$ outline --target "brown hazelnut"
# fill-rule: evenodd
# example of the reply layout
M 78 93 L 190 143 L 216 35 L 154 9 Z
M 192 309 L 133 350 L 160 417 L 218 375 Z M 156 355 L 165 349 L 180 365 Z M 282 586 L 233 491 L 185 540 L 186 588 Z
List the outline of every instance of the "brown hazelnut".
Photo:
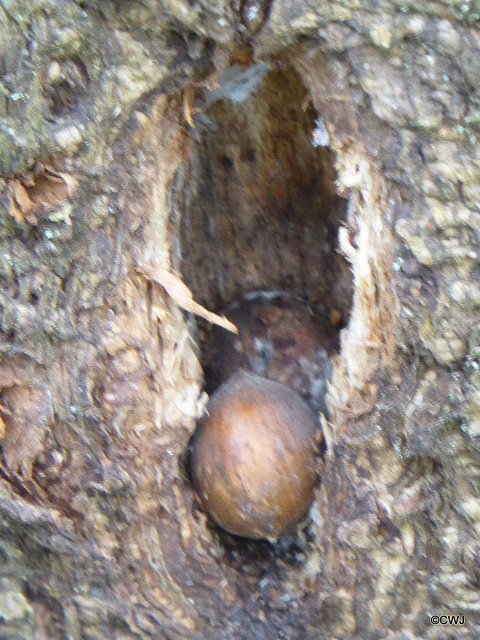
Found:
M 275 540 L 283 534 L 291 531 L 305 515 L 312 501 L 316 479 L 316 443 L 318 436 L 316 416 L 296 392 L 283 385 L 245 371 L 240 370 L 218 389 L 207 404 L 207 414 L 198 427 L 192 443 L 191 473 L 194 486 L 206 510 L 215 522 L 230 533 L 250 538 Z

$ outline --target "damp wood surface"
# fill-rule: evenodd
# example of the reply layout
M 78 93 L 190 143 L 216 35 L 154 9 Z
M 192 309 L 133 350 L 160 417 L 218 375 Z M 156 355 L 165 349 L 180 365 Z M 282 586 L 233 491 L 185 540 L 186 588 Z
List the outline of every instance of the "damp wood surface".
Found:
M 478 604 L 480 497 L 478 493 L 480 419 L 479 251 L 479 11 L 475 3 L 367 1 L 242 3 L 168 2 L 67 1 L 54 5 L 35 0 L 0 3 L 0 47 L 3 63 L 0 90 L 0 284 L 0 438 L 0 635 L 7 640 L 87 640 L 157 638 L 204 640 L 316 640 L 320 638 L 412 640 L 470 639 L 480 635 Z M 160 286 L 138 272 L 140 263 L 181 274 L 195 301 L 213 312 L 254 288 L 285 288 L 316 303 L 328 296 L 336 309 L 349 300 L 329 398 L 330 420 L 324 427 L 328 448 L 308 527 L 279 546 L 235 540 L 215 530 L 199 508 L 182 465 L 182 455 L 205 402 L 195 323 Z M 232 60 L 237 64 L 268 63 L 269 70 L 251 105 L 201 101 Z M 448 628 L 430 624 L 430 615 L 464 614 L 466 624 Z M 329 148 L 312 148 L 312 133 L 320 116 L 328 132 Z
M 188 162 L 182 169 L 176 186 L 182 194 L 177 203 L 180 219 L 182 255 L 182 272 L 194 291 L 205 304 L 224 305 L 249 292 L 261 289 L 280 290 L 301 296 L 328 309 L 341 309 L 347 316 L 351 298 L 348 262 L 336 251 L 338 226 L 346 217 L 347 202 L 336 194 L 334 160 L 331 150 L 313 146 L 312 139 L 315 126 L 315 113 L 300 77 L 293 69 L 279 63 L 265 78 L 260 89 L 243 104 L 232 104 L 228 99 L 216 103 L 205 113 L 212 122 L 198 132 L 198 141 L 193 142 Z

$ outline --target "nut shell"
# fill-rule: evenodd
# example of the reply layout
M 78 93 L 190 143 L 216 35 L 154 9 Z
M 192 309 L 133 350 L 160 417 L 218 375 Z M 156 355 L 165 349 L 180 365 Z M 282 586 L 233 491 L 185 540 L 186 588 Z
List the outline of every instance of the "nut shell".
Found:
M 279 536 L 292 530 L 305 515 L 312 501 L 316 478 L 316 444 L 319 432 L 315 415 L 297 393 L 283 385 L 241 370 L 224 383 L 211 398 L 207 406 L 207 415 L 198 426 L 192 445 L 191 473 L 194 486 L 207 512 L 223 528 L 233 534 L 251 538 L 276 540 Z
M 338 330 L 333 326 L 328 317 L 305 301 L 283 292 L 270 292 L 260 291 L 249 294 L 242 300 L 234 303 L 224 310 L 224 314 L 237 326 L 239 333 L 235 335 L 217 327 L 213 327 L 206 345 L 204 362 L 207 376 L 207 391 L 214 391 L 236 371 L 242 369 L 286 385 L 295 390 L 314 410 L 327 414 L 325 398 L 333 370 L 331 358 L 338 346 Z

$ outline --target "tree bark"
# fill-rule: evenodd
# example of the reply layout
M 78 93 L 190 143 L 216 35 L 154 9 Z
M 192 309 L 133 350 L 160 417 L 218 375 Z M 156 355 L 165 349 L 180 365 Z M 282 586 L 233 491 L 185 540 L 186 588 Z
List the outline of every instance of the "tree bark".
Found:
M 418 0 L 272 2 L 94 1 L 0 1 L 1 84 L 0 305 L 0 637 L 7 639 L 91 640 L 148 638 L 245 639 L 388 638 L 390 640 L 479 636 L 480 516 L 479 472 L 480 402 L 479 113 L 480 12 L 476 4 Z M 216 312 L 252 289 L 282 289 L 323 305 L 343 326 L 323 427 L 327 449 L 320 463 L 321 482 L 308 521 L 294 539 L 274 544 L 236 539 L 217 529 L 200 509 L 184 468 L 185 448 L 203 410 L 202 345 L 208 326 L 180 309 L 189 305 L 161 284 L 166 272 L 181 275 L 197 302 Z

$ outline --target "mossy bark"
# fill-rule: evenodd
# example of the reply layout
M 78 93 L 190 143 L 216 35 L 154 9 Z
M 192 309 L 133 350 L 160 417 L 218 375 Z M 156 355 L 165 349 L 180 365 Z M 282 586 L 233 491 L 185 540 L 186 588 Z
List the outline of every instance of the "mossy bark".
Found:
M 480 634 L 478 599 L 480 504 L 478 485 L 480 420 L 479 242 L 480 10 L 475 2 L 317 1 L 230 2 L 5 0 L 0 3 L 1 82 L 0 87 L 0 283 L 0 437 L 0 636 L 7 639 L 260 638 L 443 638 L 446 628 L 430 624 L 430 615 L 464 614 L 466 623 L 449 630 L 461 639 Z M 327 447 L 310 522 L 294 542 L 277 546 L 233 540 L 213 528 L 198 507 L 182 466 L 182 455 L 203 406 L 202 373 L 195 341 L 203 332 L 159 286 L 145 277 L 141 265 L 181 271 L 199 302 L 216 309 L 253 287 L 278 287 L 278 270 L 293 271 L 287 289 L 314 299 L 323 297 L 326 280 L 333 307 L 346 319 L 329 398 L 329 421 L 324 423 Z M 263 213 L 265 228 L 281 240 L 283 261 L 243 259 L 237 221 L 251 218 L 243 196 Z M 247 69 L 265 62 L 269 67 L 263 84 L 241 99 L 222 83 L 230 66 Z M 330 226 L 324 245 L 311 240 L 326 220 Z M 330 214 L 302 214 L 329 201 Z M 328 146 L 310 154 L 309 141 Z M 287 221 L 284 204 L 289 203 L 295 215 Z M 324 268 L 328 254 L 336 276 Z M 284 131 L 284 143 L 271 144 Z

